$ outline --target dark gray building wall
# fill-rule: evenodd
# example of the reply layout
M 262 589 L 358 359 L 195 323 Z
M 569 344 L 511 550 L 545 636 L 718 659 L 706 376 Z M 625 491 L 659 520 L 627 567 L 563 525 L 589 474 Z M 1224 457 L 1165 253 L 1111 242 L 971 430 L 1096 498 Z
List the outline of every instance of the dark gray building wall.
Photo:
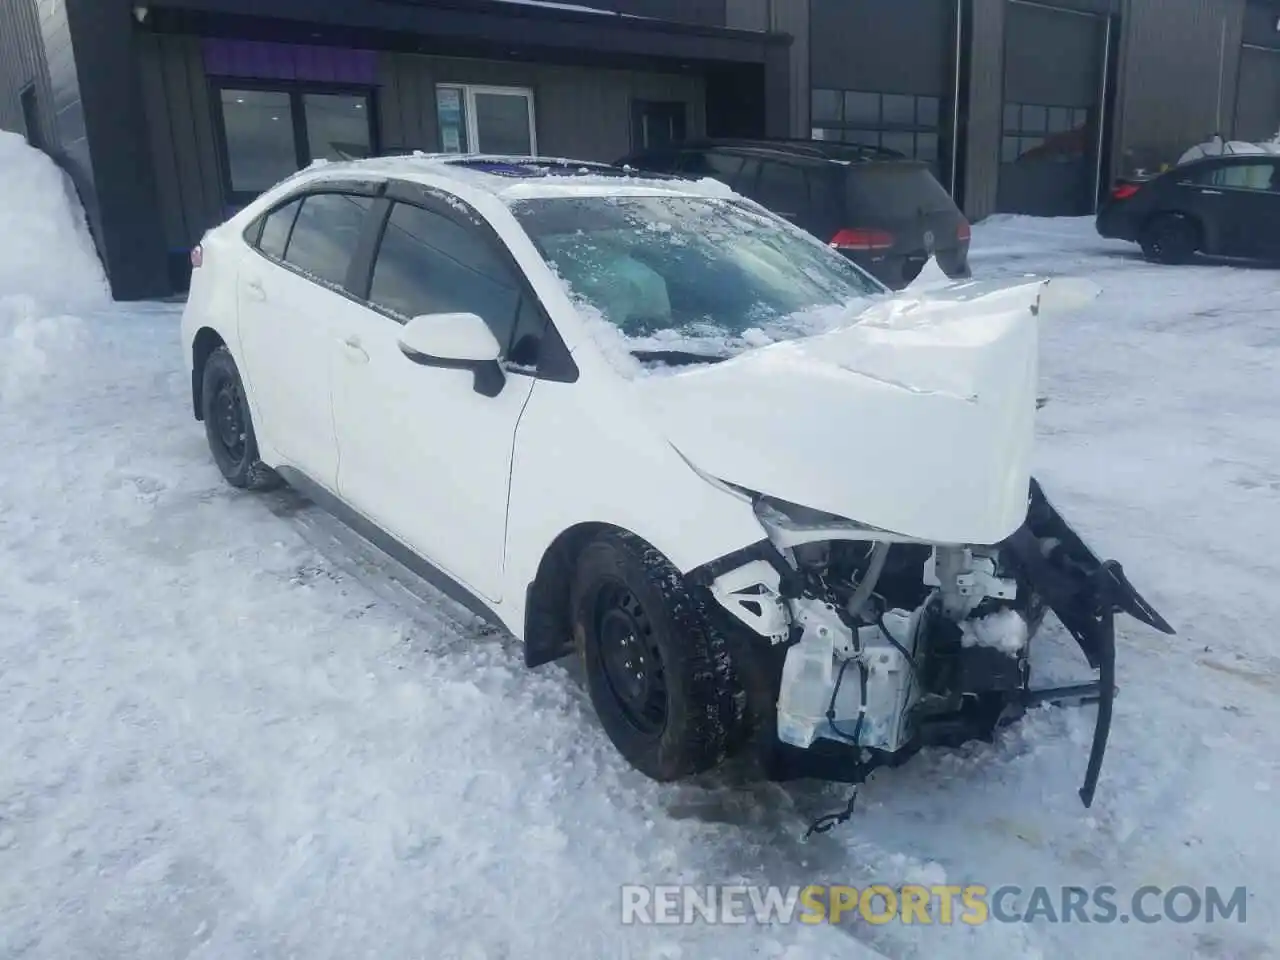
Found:
M 522 63 L 470 60 L 388 53 L 381 56 L 380 115 L 384 147 L 440 150 L 435 111 L 435 85 L 439 83 L 485 84 L 531 88 L 534 93 L 538 153 L 612 162 L 631 150 L 631 103 L 634 98 L 685 102 L 690 136 L 700 136 L 706 131 L 705 81 L 694 72 L 682 75 L 622 70 L 603 70 Z
M 148 134 L 148 147 L 155 176 L 154 182 L 166 250 L 184 251 L 199 241 L 205 230 L 224 219 L 225 214 L 213 116 L 200 42 L 196 37 L 143 34 L 138 37 L 138 62 Z
M 793 39 L 790 49 L 789 65 L 790 71 L 788 90 L 790 98 L 790 132 L 792 136 L 807 138 L 811 128 L 810 113 L 811 33 L 811 0 L 769 0 L 769 31 L 790 35 Z
M 1234 116 L 1245 6 L 1245 0 L 1128 0 L 1124 13 L 1124 31 L 1121 48 L 1119 87 L 1115 125 L 1117 148 L 1113 154 L 1112 174 L 1124 174 L 1138 168 L 1153 170 L 1175 162 L 1186 149 L 1219 131 L 1229 136 Z
M 679 100 L 686 103 L 691 136 L 705 131 L 705 85 L 701 76 L 606 70 L 383 53 L 379 56 L 378 117 L 382 148 L 439 151 L 435 87 L 437 83 L 467 83 L 527 87 L 534 90 L 536 131 L 539 153 L 611 161 L 631 150 L 631 99 Z M 197 242 L 206 230 L 225 218 L 220 157 L 200 38 L 185 36 L 141 34 L 138 43 L 138 65 L 147 124 L 148 165 L 154 172 L 154 200 L 166 249 L 181 252 Z
M 147 145 L 147 129 L 131 3 L 101 0 L 65 0 L 88 147 L 91 153 L 95 196 L 86 203 L 99 226 L 98 246 L 107 268 L 114 295 L 119 299 L 139 299 L 169 294 L 172 290 L 155 192 L 155 178 Z
M 64 0 L 0 0 L 0 128 L 16 132 L 37 134 L 35 138 L 66 171 L 83 201 L 94 236 L 100 236 L 101 227 L 75 54 Z M 27 131 L 20 99 L 23 90 L 34 84 L 38 119 L 36 131 Z
M 1280 31 L 1276 28 L 1280 20 L 1280 3 L 1252 1 L 1246 6 L 1243 33 L 1243 42 L 1238 79 L 1233 132 L 1237 138 L 1251 141 L 1273 137 L 1280 131 Z
M 1008 0 L 972 0 L 969 40 L 971 70 L 965 108 L 965 124 L 963 132 L 965 146 L 963 187 L 961 192 L 966 215 L 975 221 L 996 211 L 1002 123 L 1004 68 L 1004 25 Z
M 33 132 L 42 142 L 52 143 L 54 139 L 54 126 L 49 78 L 44 59 L 43 43 L 35 0 L 0 0 L 0 129 L 27 134 L 20 99 L 21 92 L 31 84 L 35 85 L 39 114 L 38 130 Z

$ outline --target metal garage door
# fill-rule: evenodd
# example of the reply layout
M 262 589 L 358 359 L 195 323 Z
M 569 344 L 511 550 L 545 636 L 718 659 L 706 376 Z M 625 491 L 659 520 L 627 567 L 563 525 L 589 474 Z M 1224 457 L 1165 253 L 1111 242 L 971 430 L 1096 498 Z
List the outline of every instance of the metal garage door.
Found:
M 811 122 L 813 137 L 885 147 L 932 164 L 940 182 L 952 188 L 958 13 L 958 0 L 811 0 L 810 17 Z
M 1270 139 L 1280 131 L 1280 49 L 1246 46 L 1242 49 L 1236 110 L 1235 139 L 1253 142 Z
M 1004 67 L 1004 100 L 997 207 L 1000 211 L 1046 216 L 1084 215 L 1094 212 L 1097 194 L 1101 117 L 1109 21 L 1106 17 L 1064 10 L 1020 0 L 1009 0 L 1006 11 Z

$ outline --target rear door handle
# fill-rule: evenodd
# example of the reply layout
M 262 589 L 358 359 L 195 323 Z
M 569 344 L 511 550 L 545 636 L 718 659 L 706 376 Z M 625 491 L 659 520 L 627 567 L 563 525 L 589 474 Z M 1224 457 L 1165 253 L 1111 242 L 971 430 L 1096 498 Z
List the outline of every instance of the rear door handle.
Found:
M 341 345 L 347 358 L 350 362 L 362 364 L 368 364 L 370 357 L 356 336 L 352 335 L 341 341 Z
M 246 294 L 252 299 L 258 301 L 263 301 L 267 300 L 266 291 L 260 279 L 253 279 L 246 282 L 245 286 Z

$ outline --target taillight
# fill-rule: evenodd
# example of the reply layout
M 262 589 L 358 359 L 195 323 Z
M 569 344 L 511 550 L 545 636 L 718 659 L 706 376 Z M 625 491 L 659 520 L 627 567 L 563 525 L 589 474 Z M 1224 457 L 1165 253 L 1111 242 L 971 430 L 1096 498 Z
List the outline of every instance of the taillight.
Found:
M 838 250 L 864 251 L 890 249 L 896 244 L 894 235 L 886 231 L 862 228 L 848 228 L 840 231 L 830 240 L 830 246 Z
M 1130 198 L 1139 192 L 1140 187 L 1137 184 L 1125 183 L 1116 185 L 1113 189 L 1111 197 L 1115 200 L 1125 200 Z
M 971 239 L 971 226 L 967 220 L 962 220 L 957 228 L 957 239 L 961 242 L 969 242 Z
M 201 245 L 198 244 L 190 250 L 190 261 L 193 269 L 197 269 L 201 267 L 203 263 L 203 250 Z

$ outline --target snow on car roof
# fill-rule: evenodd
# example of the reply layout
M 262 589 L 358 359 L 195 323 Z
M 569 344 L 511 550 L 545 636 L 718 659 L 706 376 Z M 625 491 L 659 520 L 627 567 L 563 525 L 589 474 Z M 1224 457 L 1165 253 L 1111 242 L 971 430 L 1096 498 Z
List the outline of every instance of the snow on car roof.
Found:
M 603 163 L 550 157 L 522 157 L 468 154 L 432 154 L 417 153 L 314 165 L 307 170 L 325 179 L 367 175 L 401 179 L 438 187 L 445 181 L 487 192 L 507 202 L 551 197 L 674 194 L 720 199 L 738 196 L 724 184 L 708 178 L 697 180 L 639 171 Z

